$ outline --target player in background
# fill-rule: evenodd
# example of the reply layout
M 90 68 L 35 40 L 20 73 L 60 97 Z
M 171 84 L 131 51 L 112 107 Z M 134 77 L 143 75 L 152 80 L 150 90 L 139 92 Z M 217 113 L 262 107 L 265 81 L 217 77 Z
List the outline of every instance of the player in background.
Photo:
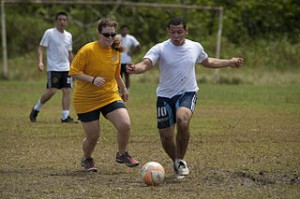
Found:
M 243 58 L 219 59 L 209 57 L 200 43 L 187 39 L 188 31 L 185 20 L 179 17 L 175 17 L 169 21 L 166 29 L 169 39 L 152 47 L 146 54 L 140 63 L 127 65 L 127 71 L 132 74 L 140 74 L 152 68 L 158 63 L 160 71 L 159 83 L 156 91 L 157 95 L 157 124 L 163 149 L 172 160 L 174 168 L 174 173 L 177 179 L 181 179 L 185 176 L 189 174 L 189 169 L 187 163 L 184 159 L 188 147 L 190 136 L 190 123 L 196 104 L 198 89 L 195 72 L 195 65 L 199 64 L 209 68 L 221 68 L 226 67 L 239 68 L 243 63 Z
M 116 29 L 117 23 L 109 19 L 101 19 L 98 24 L 98 30 L 99 40 L 87 44 L 80 49 L 72 62 L 69 74 L 75 78 L 76 82 L 74 90 L 74 107 L 85 133 L 85 137 L 82 144 L 83 153 L 82 166 L 85 171 L 97 171 L 92 154 L 94 150 L 101 133 L 100 125 L 99 121 L 100 117 L 100 113 L 109 121 L 113 124 L 117 131 L 118 150 L 115 159 L 117 163 L 123 163 L 129 167 L 133 167 L 138 166 L 139 162 L 132 157 L 128 152 L 127 148 L 129 140 L 131 125 L 128 112 L 123 102 L 128 100 L 128 92 L 120 75 L 120 53 L 123 49 L 119 40 L 115 38 L 116 34 Z M 118 91 L 120 87 L 121 97 Z
M 70 95 L 71 91 L 72 79 L 68 74 L 70 68 L 70 64 L 73 58 L 72 47 L 72 37 L 71 33 L 65 30 L 65 29 L 68 24 L 68 15 L 64 12 L 58 12 L 55 17 L 55 23 L 56 27 L 46 30 L 40 42 L 38 49 L 38 68 L 41 72 L 44 71 L 44 57 L 43 53 L 46 48 L 47 55 L 47 84 L 46 89 L 44 93 L 38 101 L 33 107 L 29 117 L 31 122 L 36 122 L 37 117 L 39 112 L 41 108 L 46 102 L 52 98 L 58 89 L 62 89 L 62 113 L 61 122 L 66 123 L 72 123 L 75 121 L 69 116 L 70 104 Z
M 122 42 L 122 46 L 126 47 L 125 48 L 125 51 L 121 53 L 121 76 L 124 78 L 126 87 L 129 92 L 130 86 L 130 79 L 129 75 L 126 70 L 126 66 L 127 64 L 132 62 L 132 55 L 134 55 L 141 49 L 139 41 L 133 36 L 134 35 L 128 34 L 129 30 L 129 27 L 126 25 L 122 25 L 120 29 L 120 33 L 122 33 L 116 36 L 119 37 L 120 37 Z

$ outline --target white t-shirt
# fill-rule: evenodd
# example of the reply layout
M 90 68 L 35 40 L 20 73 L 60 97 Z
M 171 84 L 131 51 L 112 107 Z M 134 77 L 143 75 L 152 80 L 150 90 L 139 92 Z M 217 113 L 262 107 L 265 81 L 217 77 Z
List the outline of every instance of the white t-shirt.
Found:
M 196 42 L 186 39 L 184 45 L 180 46 L 175 46 L 169 39 L 152 47 L 146 54 L 143 58 L 147 58 L 151 60 L 153 65 L 155 65 L 159 59 L 159 65 L 160 73 L 159 84 L 156 91 L 158 97 L 166 97 L 170 98 L 176 95 L 182 94 L 185 92 L 196 92 L 199 90 L 196 79 L 195 72 L 195 64 L 203 61 L 208 58 L 207 54 L 200 43 Z
M 125 51 L 121 53 L 121 64 L 125 64 L 130 63 L 132 59 L 131 56 L 128 55 L 128 50 L 129 52 L 130 48 L 134 46 L 135 47 L 139 46 L 140 44 L 135 37 L 129 34 L 125 35 L 124 37 L 120 35 L 117 36 L 120 38 L 121 38 L 122 44 L 125 48 Z
M 47 71 L 69 71 L 70 69 L 69 52 L 72 51 L 72 36 L 70 32 L 64 31 L 64 33 L 59 32 L 56 28 L 52 28 L 46 30 L 40 42 L 40 46 L 46 47 L 47 49 Z

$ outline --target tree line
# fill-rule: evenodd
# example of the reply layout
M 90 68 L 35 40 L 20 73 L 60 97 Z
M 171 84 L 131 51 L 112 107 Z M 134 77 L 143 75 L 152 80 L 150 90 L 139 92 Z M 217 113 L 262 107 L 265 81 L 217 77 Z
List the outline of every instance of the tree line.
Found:
M 73 34 L 74 49 L 75 53 L 80 47 L 86 43 L 97 39 L 96 25 L 98 20 L 103 17 L 110 17 L 115 19 L 120 25 L 125 24 L 129 25 L 131 34 L 135 35 L 145 47 L 166 39 L 165 26 L 169 19 L 175 16 L 183 16 L 187 21 L 190 32 L 189 38 L 197 40 L 205 40 L 213 37 L 217 34 L 218 22 L 218 13 L 213 11 L 185 10 L 179 8 L 175 9 L 139 7 L 131 7 L 111 5 L 89 5 L 33 4 L 16 4 L 6 4 L 5 8 L 6 14 L 6 27 L 9 59 L 37 49 L 36 48 L 46 28 L 54 27 L 54 16 L 59 11 L 66 11 L 69 15 L 69 25 L 67 29 Z M 300 39 L 300 0 L 178 0 L 174 1 L 162 0 L 158 3 L 169 4 L 183 4 L 187 5 L 220 6 L 224 8 L 223 19 L 223 26 L 222 37 L 228 41 L 237 45 L 241 45 L 246 41 L 250 41 L 262 40 L 269 41 L 285 39 L 292 43 L 299 43 Z M 142 2 L 153 3 L 157 3 L 157 1 L 151 0 Z M 136 0 L 130 2 L 141 2 Z

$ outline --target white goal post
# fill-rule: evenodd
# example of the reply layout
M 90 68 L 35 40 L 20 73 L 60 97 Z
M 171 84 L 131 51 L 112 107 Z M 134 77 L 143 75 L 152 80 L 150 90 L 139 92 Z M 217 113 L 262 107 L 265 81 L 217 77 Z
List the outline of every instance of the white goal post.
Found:
M 114 5 L 116 10 L 119 6 L 138 7 L 145 7 L 160 8 L 164 8 L 192 10 L 209 10 L 214 11 L 218 13 L 218 30 L 217 34 L 216 53 L 215 57 L 218 58 L 220 57 L 221 43 L 222 30 L 223 22 L 222 24 L 223 18 L 223 7 L 201 6 L 197 5 L 175 4 L 148 3 L 138 2 L 128 2 L 120 0 L 114 1 L 92 1 L 76 0 L 78 1 L 70 0 L 57 0 L 53 1 L 49 0 L 31 0 L 27 1 L 21 0 L 1 0 L 1 20 L 2 28 L 1 26 L 2 32 L 1 30 L 2 38 L 2 48 L 3 64 L 3 68 L 2 75 L 4 79 L 8 79 L 8 73 L 7 50 L 6 30 L 5 15 L 5 4 L 58 4 L 93 5 Z M 219 81 L 218 69 L 216 69 L 214 76 L 214 81 L 217 82 Z

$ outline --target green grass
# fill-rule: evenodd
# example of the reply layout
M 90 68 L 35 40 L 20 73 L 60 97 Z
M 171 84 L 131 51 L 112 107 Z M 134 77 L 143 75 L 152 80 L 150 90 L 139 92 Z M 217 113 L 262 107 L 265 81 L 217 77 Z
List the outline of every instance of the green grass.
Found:
M 162 149 L 156 127 L 155 104 L 156 99 L 155 95 L 156 83 L 144 83 L 146 76 L 133 76 L 129 102 L 126 103 L 132 122 L 132 129 L 129 149 L 132 154 L 138 158 L 141 164 L 138 168 L 131 168 L 115 163 L 114 158 L 116 150 L 116 132 L 109 122 L 101 118 L 102 134 L 95 151 L 94 156 L 99 172 L 88 174 L 81 172 L 80 159 L 82 155 L 81 148 L 81 142 L 83 138 L 83 132 L 81 124 L 60 124 L 61 107 L 60 102 L 61 94 L 57 93 L 52 100 L 43 107 L 36 124 L 30 123 L 28 116 L 33 105 L 37 101 L 44 89 L 45 81 L 0 81 L 0 148 L 1 152 L 0 165 L 0 198 L 294 198 L 300 198 L 300 84 L 267 84 L 263 85 L 247 84 L 227 85 L 200 84 L 196 109 L 191 124 L 191 138 L 187 154 L 185 158 L 189 165 L 191 174 L 181 182 L 177 182 L 172 179 L 172 166 L 171 162 Z M 142 183 L 139 171 L 143 163 L 149 161 L 158 161 L 165 167 L 167 174 L 166 182 L 162 185 L 157 187 L 147 187 Z M 71 115 L 76 117 L 72 108 Z

